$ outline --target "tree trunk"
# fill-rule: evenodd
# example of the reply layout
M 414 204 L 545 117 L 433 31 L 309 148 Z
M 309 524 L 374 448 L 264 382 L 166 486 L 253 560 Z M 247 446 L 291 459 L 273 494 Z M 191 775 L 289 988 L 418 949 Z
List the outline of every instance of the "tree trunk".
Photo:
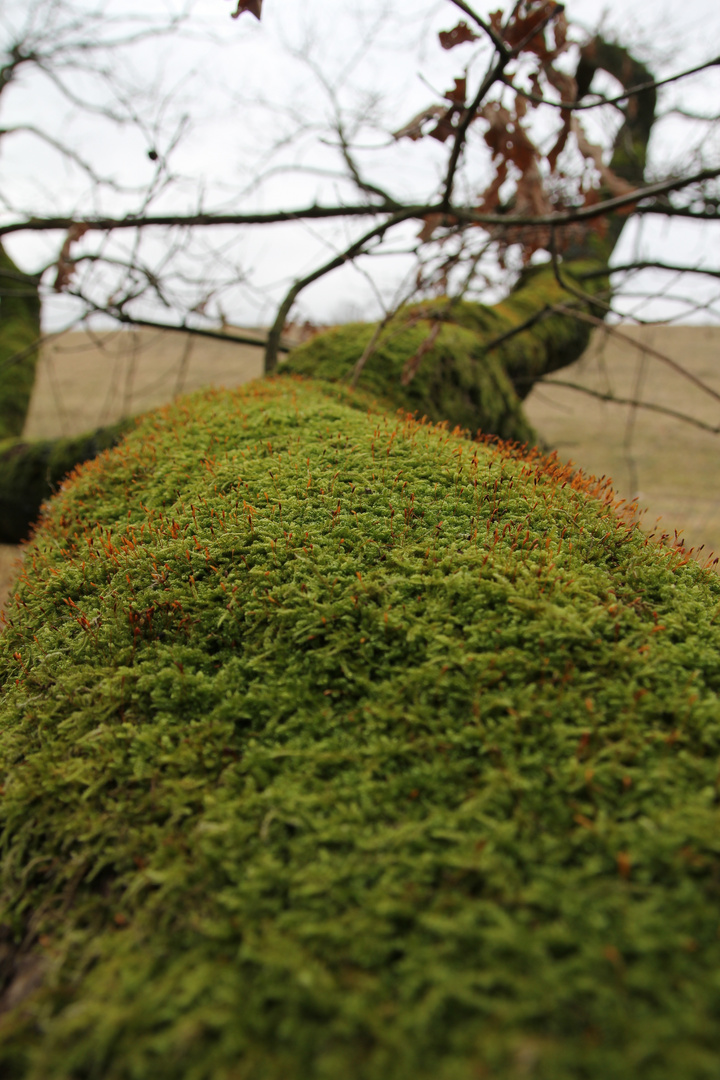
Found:
M 584 228 L 575 225 L 565 241 L 563 258 L 525 270 L 506 299 L 493 307 L 445 298 L 401 311 L 378 336 L 375 325 L 357 324 L 335 328 L 294 351 L 284 370 L 336 381 L 347 380 L 361 356 L 365 362 L 357 384 L 397 405 L 464 428 L 525 442 L 534 437 L 520 405 L 538 379 L 575 362 L 587 347 L 593 320 L 606 316 L 611 298 L 608 272 L 609 261 L 629 215 L 627 211 L 610 215 Z M 616 137 L 609 169 L 616 179 L 639 187 L 643 183 L 647 146 L 655 115 L 655 89 L 646 89 L 627 99 L 623 123 Z M 577 72 L 578 101 L 587 94 L 597 69 L 606 70 L 628 88 L 653 82 L 651 73 L 620 46 L 596 39 L 583 49 Z M 367 342 L 376 337 L 371 354 L 365 358 Z M 604 189 L 601 198 L 614 194 Z
M 27 442 L 20 439 L 0 441 L 0 543 L 16 544 L 27 538 L 39 513 L 42 502 L 49 498 L 72 469 L 116 444 L 134 422 L 126 420 L 85 435 L 71 438 Z
M 0 243 L 0 440 L 21 435 L 34 384 L 40 334 L 40 302 L 37 279 L 20 271 Z

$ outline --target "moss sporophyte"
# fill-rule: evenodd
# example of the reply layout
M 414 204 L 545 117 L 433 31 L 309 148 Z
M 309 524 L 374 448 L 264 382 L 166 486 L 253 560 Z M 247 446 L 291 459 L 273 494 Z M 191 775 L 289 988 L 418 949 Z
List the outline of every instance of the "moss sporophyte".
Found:
M 46 507 L 0 636 L 0 812 L 2 816 L 0 1072 L 24 1080 L 282 1080 L 422 1080 L 716 1077 L 720 1051 L 720 913 L 718 755 L 720 748 L 720 579 L 646 538 L 613 506 L 612 493 L 552 459 L 377 408 L 368 397 L 285 375 L 229 393 L 201 393 L 148 416 L 114 449 L 81 466 Z

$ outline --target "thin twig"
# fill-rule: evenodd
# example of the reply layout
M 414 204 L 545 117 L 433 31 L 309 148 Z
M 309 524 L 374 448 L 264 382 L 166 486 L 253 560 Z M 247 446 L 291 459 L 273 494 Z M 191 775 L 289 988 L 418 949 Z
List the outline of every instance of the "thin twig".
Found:
M 562 101 L 554 101 L 524 90 L 516 86 L 510 78 L 502 76 L 502 82 L 524 98 L 536 104 L 544 104 L 567 111 L 583 111 L 609 105 L 617 104 L 645 91 L 658 88 L 702 71 L 714 66 L 720 66 L 720 55 L 712 59 L 675 75 L 663 79 L 641 83 L 630 87 L 621 94 L 611 98 L 596 95 L 600 100 L 585 103 Z
M 187 324 L 172 324 L 148 319 L 136 318 L 124 312 L 111 308 L 103 308 L 93 304 L 95 313 L 107 315 L 123 325 L 134 326 L 186 334 L 220 341 L 234 345 L 254 346 L 262 348 L 267 346 L 267 338 L 256 338 L 241 334 L 230 333 L 192 326 Z M 293 346 L 278 342 L 276 347 L 278 351 L 286 353 L 290 352 Z M 87 303 L 91 303 L 84 297 L 80 297 Z
M 417 204 L 385 203 L 375 205 L 366 203 L 334 206 L 311 206 L 288 211 L 282 210 L 241 214 L 224 214 L 202 213 L 186 215 L 176 214 L 115 217 L 33 217 L 23 221 L 0 225 L 0 236 L 24 231 L 39 232 L 68 229 L 74 225 L 83 226 L 89 231 L 107 232 L 134 228 L 159 227 L 202 227 L 274 224 L 341 217 L 377 216 L 383 214 L 396 215 L 400 221 L 412 218 L 422 219 L 431 214 L 442 214 L 469 223 L 507 228 L 514 226 L 559 226 L 576 222 L 592 220 L 623 207 L 632 206 L 635 213 L 653 212 L 670 216 L 682 213 L 700 218 L 701 214 L 667 206 L 640 207 L 633 205 L 646 199 L 676 191 L 720 176 L 719 167 L 703 169 L 689 176 L 677 177 L 638 188 L 633 191 L 592 205 L 558 213 L 533 216 L 504 214 L 481 214 L 471 207 L 448 205 L 443 202 Z M 719 211 L 714 210 L 710 216 L 717 220 Z
M 282 331 L 295 299 L 303 289 L 326 274 L 352 260 L 363 252 L 366 244 L 371 240 L 383 236 L 388 229 L 414 215 L 414 213 L 396 213 L 364 234 L 345 250 L 303 278 L 298 280 L 292 285 L 278 309 L 275 321 L 269 333 L 265 356 L 265 375 L 273 373 L 277 366 L 277 354 Z
M 510 59 L 511 51 L 507 44 L 491 25 L 483 19 L 463 0 L 449 0 L 453 4 L 474 21 L 484 32 L 489 37 L 500 56 L 506 56 Z
M 710 396 L 720 402 L 720 393 L 706 383 L 669 356 L 643 343 L 642 348 L 645 352 L 669 366 L 684 378 L 693 383 Z M 556 310 L 560 313 L 572 314 L 577 318 L 588 323 L 593 326 L 601 328 L 610 335 L 637 348 L 639 344 L 632 337 L 587 312 L 579 310 L 565 309 L 563 305 L 558 305 Z
M 649 261 L 643 260 L 614 266 L 608 266 L 602 269 L 585 271 L 576 275 L 579 280 L 587 280 L 622 272 L 638 271 L 648 269 L 655 269 L 682 274 L 690 273 L 710 276 L 716 278 L 720 278 L 720 271 L 701 267 L 681 266 L 658 261 Z
M 696 418 L 665 406 L 632 398 L 618 397 L 612 394 L 595 390 L 574 382 L 551 377 L 538 378 L 537 382 L 549 387 L 558 386 L 574 390 L 604 401 L 641 408 L 667 415 L 707 431 L 713 434 L 720 434 L 720 426 L 714 426 Z

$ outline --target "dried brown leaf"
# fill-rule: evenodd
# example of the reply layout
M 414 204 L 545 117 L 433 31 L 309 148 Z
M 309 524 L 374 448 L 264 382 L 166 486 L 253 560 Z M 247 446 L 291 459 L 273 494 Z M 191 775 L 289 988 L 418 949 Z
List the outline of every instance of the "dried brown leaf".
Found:
M 576 81 L 572 76 L 553 67 L 552 63 L 549 61 L 542 66 L 543 73 L 550 84 L 559 92 L 561 100 L 565 102 L 573 102 L 576 100 L 578 91 Z
M 443 219 L 443 214 L 435 214 L 426 215 L 423 219 L 423 225 L 418 235 L 418 239 L 422 242 L 426 242 L 431 239 L 436 229 L 441 226 Z
M 559 133 L 555 143 L 547 155 L 547 160 L 553 173 L 556 168 L 558 158 L 565 146 L 571 130 L 571 114 L 568 110 L 564 110 L 560 113 L 563 119 L 563 125 Z
M 246 11 L 251 12 L 259 21 L 261 18 L 262 0 L 238 0 L 237 6 L 236 10 L 232 13 L 232 18 L 236 19 Z
M 540 216 L 552 213 L 553 207 L 545 190 L 543 179 L 537 161 L 533 161 L 523 173 L 517 183 L 514 209 L 517 214 L 523 216 Z
M 75 262 L 71 258 L 71 246 L 88 231 L 88 226 L 83 224 L 73 224 L 68 230 L 57 261 L 57 272 L 53 287 L 55 292 L 62 292 L 70 283 L 75 270 Z
M 562 10 L 553 21 L 553 30 L 555 42 L 555 55 L 558 55 L 569 47 L 567 34 L 568 30 L 568 21 L 565 14 Z
M 445 111 L 434 128 L 428 132 L 429 136 L 441 142 L 445 142 L 455 131 L 455 127 L 453 119 L 457 110 L 455 106 L 452 106 Z
M 506 159 L 511 162 L 523 173 L 536 161 L 538 154 L 535 146 L 522 126 L 509 110 L 497 102 L 490 102 L 480 110 L 480 116 L 488 122 L 488 128 L 484 135 L 485 141 L 492 151 L 493 157 Z
M 490 26 L 499 34 L 502 30 L 503 11 L 499 9 L 497 11 L 490 13 L 489 18 Z
M 463 78 L 454 78 L 454 87 L 443 95 L 448 100 L 454 104 L 464 106 L 467 94 L 467 81 L 464 76 Z
M 479 203 L 476 207 L 477 212 L 482 213 L 494 213 L 499 209 L 500 201 L 499 196 L 500 190 L 508 175 L 508 164 L 506 160 L 499 160 L 497 167 L 497 172 L 491 183 L 482 194 Z
M 530 81 L 530 92 L 534 97 L 542 97 L 542 88 L 540 84 L 540 72 L 537 71 L 532 74 Z M 539 103 L 534 101 L 529 101 L 528 103 L 531 108 L 537 108 Z
M 562 5 L 552 0 L 528 0 L 523 4 L 517 4 L 503 32 L 504 40 L 512 49 L 522 45 L 524 51 L 533 52 L 543 60 L 551 58 L 555 51 L 547 42 L 545 32 L 548 22 L 562 13 Z
M 441 47 L 446 50 L 450 50 L 460 44 L 477 40 L 478 36 L 464 21 L 460 21 L 451 31 L 440 31 L 438 36 L 440 41 Z
M 440 213 L 427 214 L 423 219 L 424 224 L 418 236 L 421 241 L 425 242 L 431 239 L 436 229 L 442 226 L 449 227 L 457 224 L 457 218 L 451 215 L 447 215 Z

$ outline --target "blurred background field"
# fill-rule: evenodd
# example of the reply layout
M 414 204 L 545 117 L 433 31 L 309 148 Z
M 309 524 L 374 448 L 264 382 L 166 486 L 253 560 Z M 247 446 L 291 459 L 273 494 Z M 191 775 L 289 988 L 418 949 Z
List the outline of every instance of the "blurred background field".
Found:
M 720 436 L 662 413 L 603 400 L 557 384 L 569 381 L 599 394 L 644 401 L 689 415 L 713 427 L 720 427 L 720 400 L 652 354 L 655 349 L 684 367 L 685 371 L 720 395 L 720 330 L 708 326 L 654 326 L 598 329 L 582 359 L 535 387 L 525 404 L 528 417 L 545 443 L 589 474 L 612 477 L 616 493 L 629 500 L 637 496 L 643 529 L 668 533 L 672 538 L 677 531 L 687 547 L 702 548 L 701 561 L 712 551 L 720 554 Z M 68 333 L 49 339 L 44 346 L 24 434 L 31 439 L 80 433 L 129 415 L 139 414 L 204 385 L 232 387 L 262 375 L 262 348 L 190 337 L 179 333 L 122 330 L 100 334 Z M 17 574 L 18 548 L 0 546 L 0 601 Z M 263 330 L 243 331 L 244 335 L 263 337 Z
M 544 440 L 558 451 L 560 457 L 597 476 L 612 476 L 614 489 L 625 499 L 637 498 L 643 527 L 652 532 L 659 518 L 661 532 L 682 534 L 686 547 L 703 548 L 701 562 L 711 550 L 720 555 L 720 435 L 656 411 L 603 401 L 557 384 L 566 381 L 618 398 L 636 399 L 682 413 L 715 428 L 720 428 L 720 331 L 713 326 L 624 326 L 596 332 L 587 351 L 576 363 L 535 386 L 526 403 L 526 413 Z M 684 375 L 652 354 L 655 350 L 683 367 Z M 698 384 L 703 383 L 718 396 L 713 397 Z

